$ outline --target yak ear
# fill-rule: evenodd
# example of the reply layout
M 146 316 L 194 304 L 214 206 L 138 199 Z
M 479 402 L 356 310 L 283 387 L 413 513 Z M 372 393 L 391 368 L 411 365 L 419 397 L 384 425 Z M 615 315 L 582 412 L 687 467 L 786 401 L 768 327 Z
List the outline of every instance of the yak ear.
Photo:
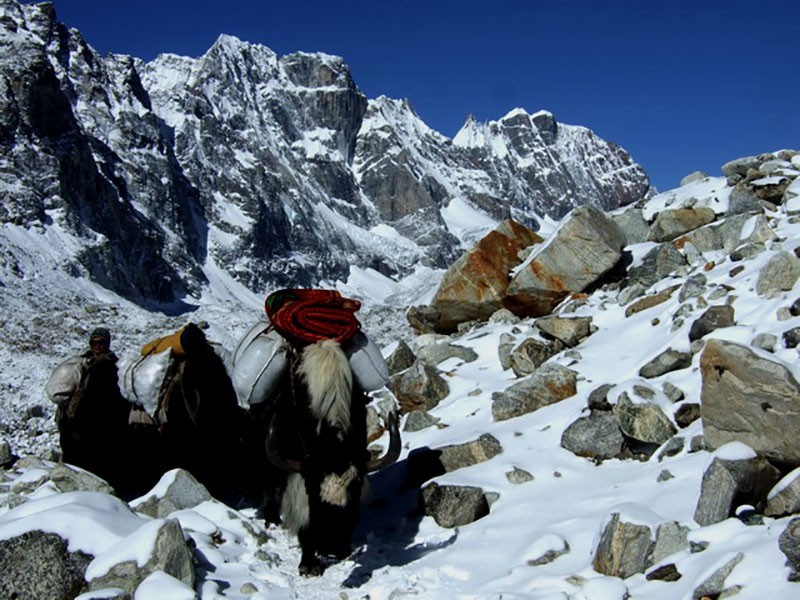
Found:
M 275 436 L 273 435 L 276 417 L 278 415 L 274 415 L 271 420 L 266 439 L 266 452 L 268 460 L 275 466 L 290 473 L 301 473 L 303 468 L 302 461 L 281 456 L 275 447 Z
M 386 454 L 382 457 L 371 460 L 367 463 L 367 472 L 372 472 L 382 470 L 395 462 L 400 455 L 401 447 L 401 443 L 398 425 L 398 417 L 396 412 L 390 412 L 386 419 L 386 423 L 390 436 L 390 440 L 389 447 Z

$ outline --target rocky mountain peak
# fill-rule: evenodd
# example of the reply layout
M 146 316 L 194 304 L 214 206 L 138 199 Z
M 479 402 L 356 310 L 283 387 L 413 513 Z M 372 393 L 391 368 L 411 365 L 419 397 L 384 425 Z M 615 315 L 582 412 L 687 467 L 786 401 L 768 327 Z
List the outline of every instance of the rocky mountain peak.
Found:
M 645 197 L 650 189 L 645 173 L 623 149 L 600 139 L 587 129 L 557 123 L 552 113 L 513 111 L 499 121 L 469 122 L 453 140 L 427 127 L 407 100 L 367 99 L 359 89 L 343 57 L 301 52 L 281 57 L 267 47 L 224 35 L 199 59 L 164 54 L 149 62 L 119 55 L 99 56 L 77 31 L 58 25 L 53 5 L 21 5 L 12 0 L 0 3 L 0 41 L 9 60 L 1 61 L 0 177 L 10 192 L 0 214 L 3 223 L 61 228 L 75 239 L 64 265 L 139 303 L 171 301 L 199 294 L 210 273 L 220 270 L 254 291 L 282 285 L 307 285 L 347 278 L 353 265 L 401 277 L 421 264 L 443 269 L 498 222 L 510 217 L 535 229 L 543 216 L 558 217 L 582 203 L 612 209 Z M 455 214 L 455 208 L 474 213 L 473 227 Z

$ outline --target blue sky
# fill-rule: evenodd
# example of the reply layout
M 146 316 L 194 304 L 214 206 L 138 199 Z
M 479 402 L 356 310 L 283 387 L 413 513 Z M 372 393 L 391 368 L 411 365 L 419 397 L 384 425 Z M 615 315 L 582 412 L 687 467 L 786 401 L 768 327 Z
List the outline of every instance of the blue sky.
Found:
M 627 149 L 661 191 L 678 186 L 681 178 L 697 169 L 718 176 L 721 165 L 733 158 L 786 148 L 800 149 L 800 1 L 779 0 L 768 3 L 706 1 L 520 1 L 498 0 L 477 3 L 406 0 L 401 2 L 332 0 L 230 0 L 223 2 L 124 0 L 54 0 L 59 20 L 78 29 L 97 51 L 129 54 L 149 61 L 161 51 L 200 57 L 222 32 L 268 47 L 280 54 L 319 51 L 344 57 L 358 86 L 369 97 L 407 98 L 427 125 L 452 138 L 470 113 L 480 121 L 497 120 L 514 108 L 551 110 L 559 122 L 589 127 L 600 136 Z

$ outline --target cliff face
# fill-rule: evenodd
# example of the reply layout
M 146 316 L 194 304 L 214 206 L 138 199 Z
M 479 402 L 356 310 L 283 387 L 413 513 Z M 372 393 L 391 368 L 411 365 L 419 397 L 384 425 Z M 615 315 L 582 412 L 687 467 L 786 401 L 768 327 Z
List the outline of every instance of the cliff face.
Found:
M 199 59 L 163 55 L 149 63 L 121 55 L 99 56 L 77 31 L 59 24 L 52 4 L 20 5 L 12 0 L 0 0 L 0 183 L 5 191 L 0 220 L 44 232 L 56 224 L 74 238 L 74 251 L 60 266 L 142 304 L 165 303 L 201 292 L 209 269 L 219 269 L 254 290 L 283 285 L 312 285 L 322 280 L 344 279 L 353 265 L 401 277 L 419 264 L 445 268 L 485 231 L 453 226 L 447 215 L 452 206 L 464 207 L 495 223 L 509 217 L 534 227 L 541 216 L 558 217 L 584 203 L 607 209 L 639 200 L 650 192 L 646 175 L 623 149 L 599 139 L 588 129 L 557 123 L 550 113 L 513 111 L 497 122 L 468 122 L 452 140 L 426 127 L 407 102 L 381 98 L 369 101 L 359 90 L 342 58 L 327 55 L 299 53 L 280 57 L 267 48 L 224 35 Z

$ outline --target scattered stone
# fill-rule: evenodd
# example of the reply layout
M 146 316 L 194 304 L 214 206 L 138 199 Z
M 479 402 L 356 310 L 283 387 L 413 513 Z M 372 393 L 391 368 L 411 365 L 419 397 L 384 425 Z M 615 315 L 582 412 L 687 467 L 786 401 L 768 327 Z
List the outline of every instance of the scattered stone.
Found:
M 14 456 L 12 452 L 10 444 L 4 439 L 0 437 L 0 468 L 5 468 L 9 467 L 13 464 L 14 460 Z
M 716 216 L 712 209 L 703 207 L 689 208 L 667 209 L 659 212 L 648 234 L 648 241 L 661 242 L 670 241 L 686 233 L 697 229 L 714 221 Z
M 511 351 L 508 360 L 510 366 L 517 377 L 522 377 L 530 375 L 536 371 L 540 366 L 557 353 L 557 348 L 551 343 L 535 338 L 527 338 Z
M 653 565 L 661 562 L 668 557 L 678 552 L 682 552 L 689 549 L 688 535 L 691 529 L 675 521 L 660 523 L 657 529 L 655 542 L 648 560 L 649 564 Z
M 625 440 L 614 413 L 602 411 L 593 411 L 587 416 L 581 417 L 568 426 L 563 433 L 561 439 L 561 446 L 576 455 L 601 461 L 615 457 L 621 453 Z
M 686 368 L 691 367 L 692 358 L 692 354 L 688 352 L 682 352 L 669 348 L 642 367 L 639 372 L 640 376 L 648 379 L 658 377 L 667 373 Z
M 701 415 L 701 411 L 700 404 L 696 403 L 685 403 L 678 407 L 674 415 L 675 423 L 681 428 L 686 428 L 697 420 Z
M 782 337 L 785 348 L 796 348 L 800 343 L 800 327 L 796 327 L 783 332 Z
M 443 474 L 490 460 L 502 452 L 502 446 L 496 438 L 489 434 L 483 434 L 478 439 L 462 444 L 450 445 L 435 449 L 427 448 L 418 449 L 410 453 L 406 462 L 408 484 L 415 486 Z
M 154 518 L 165 518 L 175 511 L 192 508 L 203 502 L 213 499 L 207 489 L 189 472 L 183 469 L 173 469 L 164 474 L 153 490 L 146 495 L 130 503 L 131 508 L 138 512 Z
M 403 430 L 407 432 L 417 432 L 439 424 L 441 420 L 422 410 L 419 410 L 408 413 Z
M 492 413 L 495 421 L 505 420 L 532 412 L 542 407 L 555 403 L 572 396 L 576 393 L 577 373 L 561 365 L 550 363 L 546 363 L 531 376 L 511 386 L 502 392 L 494 393 L 492 400 Z
M 727 459 L 716 456 L 705 472 L 702 481 L 700 495 L 694 516 L 695 521 L 702 526 L 706 526 L 723 521 L 735 513 L 734 500 L 737 504 L 750 504 L 757 507 L 763 506 L 768 492 L 780 477 L 779 472 L 765 459 L 752 454 L 750 458 L 744 458 L 745 454 L 740 452 L 741 456 L 734 459 Z M 717 452 L 725 455 L 724 451 L 733 446 L 744 446 L 740 444 L 732 444 Z
M 447 343 L 439 343 L 427 344 L 419 348 L 417 352 L 417 359 L 426 363 L 434 367 L 448 359 L 455 358 L 467 363 L 477 360 L 478 356 L 474 350 L 460 345 L 446 342 Z
M 761 349 L 771 353 L 774 353 L 777 343 L 777 336 L 766 333 L 759 333 L 754 337 L 752 344 L 755 348 Z
M 506 477 L 508 480 L 510 482 L 517 485 L 530 482 L 534 480 L 534 476 L 527 471 L 516 467 L 511 471 L 506 473 Z
M 671 438 L 678 431 L 659 406 L 653 402 L 633 402 L 627 392 L 623 392 L 618 399 L 613 411 L 617 419 L 620 428 L 625 435 L 639 441 L 652 444 L 662 444 Z
M 780 517 L 800 513 L 800 468 L 796 468 L 779 481 L 775 486 L 768 494 L 764 515 L 772 517 Z
M 634 302 L 626 308 L 625 314 L 626 318 L 659 305 L 669 300 L 677 287 L 675 286 L 652 295 L 646 296 Z
M 612 406 L 609 402 L 607 397 L 609 392 L 614 386 L 610 384 L 603 384 L 591 391 L 587 399 L 588 407 L 592 410 L 597 410 L 608 411 L 612 410 Z
M 652 534 L 649 526 L 623 522 L 619 513 L 614 513 L 602 532 L 600 540 L 594 554 L 593 566 L 596 571 L 602 574 L 625 579 L 638 573 L 643 573 L 647 566 L 647 558 L 650 554 L 653 543 Z
M 768 262 L 761 270 L 756 284 L 756 290 L 759 295 L 768 299 L 774 297 L 782 291 L 788 291 L 792 289 L 800 276 L 800 260 L 793 254 L 787 251 L 780 251 L 770 258 Z
M 649 572 L 645 576 L 646 580 L 651 581 L 660 581 L 671 582 L 678 581 L 682 576 L 674 563 L 668 563 L 670 564 L 663 565 Z
M 193 588 L 195 581 L 195 570 L 191 551 L 185 539 L 184 533 L 177 519 L 157 519 L 147 523 L 127 538 L 132 546 L 152 547 L 152 552 L 145 564 L 141 565 L 135 560 L 118 563 L 105 570 L 98 565 L 93 571 L 94 562 L 89 565 L 86 575 L 90 590 L 115 587 L 123 589 L 133 595 L 140 584 L 149 576 L 156 572 L 161 571 Z
M 718 329 L 728 327 L 735 325 L 735 316 L 733 307 L 726 305 L 719 305 L 708 308 L 691 326 L 689 334 L 689 340 L 694 341 L 700 339 L 706 335 Z
M 70 600 L 80 593 L 85 584 L 84 574 L 93 557 L 81 551 L 69 552 L 68 541 L 55 534 L 38 531 L 29 531 L 16 537 L 0 540 L 0 597 L 5 598 L 63 600 Z
M 419 410 L 424 410 L 428 411 L 436 407 L 450 392 L 448 384 L 442 377 L 438 369 L 421 361 L 417 360 L 412 366 L 401 373 L 392 377 L 391 382 L 391 388 L 398 401 L 403 414 Z
M 686 257 L 670 244 L 660 244 L 646 254 L 639 265 L 629 269 L 628 276 L 631 284 L 638 284 L 646 289 L 672 274 L 683 272 L 687 266 Z
M 744 554 L 739 552 L 711 575 L 693 591 L 692 600 L 701 600 L 704 598 L 720 598 L 724 593 L 726 597 L 734 596 L 741 589 L 739 585 L 726 589 L 725 586 L 725 581 L 733 570 L 744 558 Z
M 700 358 L 701 378 L 701 414 L 705 438 L 711 448 L 717 448 L 729 442 L 739 441 L 754 449 L 758 453 L 781 464 L 800 465 L 800 439 L 795 433 L 800 430 L 800 386 L 789 369 L 780 362 L 758 355 L 749 347 L 727 341 L 710 339 L 706 343 Z
M 423 488 L 420 492 L 421 511 L 427 516 L 432 516 L 441 527 L 450 528 L 462 526 L 472 523 L 489 514 L 489 504 L 482 489 L 471 486 L 441 485 L 434 482 Z

